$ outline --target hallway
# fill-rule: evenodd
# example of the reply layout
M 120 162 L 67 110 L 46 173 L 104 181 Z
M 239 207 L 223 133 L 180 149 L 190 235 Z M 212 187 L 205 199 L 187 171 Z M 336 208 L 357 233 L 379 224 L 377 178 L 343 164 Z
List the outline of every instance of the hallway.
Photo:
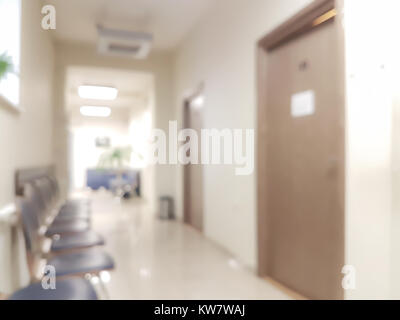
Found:
M 111 281 L 108 285 L 109 294 L 111 299 L 173 299 L 290 299 L 290 297 L 267 282 L 257 277 L 249 270 L 238 263 L 233 257 L 193 229 L 179 222 L 162 221 L 154 218 L 146 204 L 140 200 L 135 199 L 121 202 L 112 198 L 109 193 L 98 191 L 87 194 L 93 200 L 93 228 L 105 236 L 106 242 L 106 250 L 112 254 L 116 263 L 116 268 L 111 274 Z
M 400 30 L 400 0 L 84 0 L 0 0 L 0 145 L 3 155 L 0 159 L 0 299 L 83 300 L 173 300 L 307 300 L 400 299 L 400 44 L 393 40 L 393 30 Z M 86 200 L 69 202 L 71 196 Z

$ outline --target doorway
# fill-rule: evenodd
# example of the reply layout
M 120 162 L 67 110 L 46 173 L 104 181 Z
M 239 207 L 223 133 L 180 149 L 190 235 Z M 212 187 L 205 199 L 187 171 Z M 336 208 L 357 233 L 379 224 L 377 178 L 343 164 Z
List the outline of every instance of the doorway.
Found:
M 191 164 L 191 163 L 184 166 L 184 222 L 201 232 L 203 231 L 203 167 L 199 164 Z M 189 98 L 184 101 L 184 127 L 188 129 L 192 129 L 196 131 L 199 137 L 201 136 L 201 130 L 203 126 L 203 93 L 198 93 Z M 199 150 L 198 158 L 201 159 L 201 150 Z
M 258 269 L 260 276 L 270 277 L 306 297 L 313 299 L 343 299 L 342 276 L 341 272 L 344 262 L 344 78 L 342 26 L 338 15 L 340 2 L 332 0 L 318 0 L 261 40 L 258 49 L 259 57 L 258 162 Z
M 112 180 L 115 185 L 122 184 L 127 191 L 124 196 L 140 196 L 147 200 L 151 206 L 155 206 L 154 166 L 147 161 L 147 155 L 149 151 L 148 141 L 151 134 L 152 120 L 154 113 L 154 78 L 152 74 L 114 68 L 89 66 L 70 66 L 66 68 L 65 83 L 65 111 L 68 116 L 69 144 L 68 156 L 70 160 L 68 164 L 69 179 L 68 183 L 71 192 L 81 192 L 89 188 L 93 190 L 103 188 L 111 192 L 121 189 L 116 187 L 111 188 Z M 116 91 L 116 96 L 103 103 L 101 95 L 103 88 L 111 88 Z M 89 83 L 92 89 L 82 94 Z M 106 113 L 98 113 L 99 109 L 109 109 Z M 96 101 L 100 101 L 98 108 Z

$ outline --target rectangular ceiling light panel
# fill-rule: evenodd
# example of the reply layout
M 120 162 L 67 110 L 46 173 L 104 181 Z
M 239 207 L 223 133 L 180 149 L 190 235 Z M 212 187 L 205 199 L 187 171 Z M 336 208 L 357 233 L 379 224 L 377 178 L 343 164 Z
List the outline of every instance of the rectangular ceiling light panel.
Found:
M 118 90 L 116 88 L 110 87 L 99 86 L 87 85 L 83 85 L 78 88 L 78 93 L 80 97 L 84 99 L 105 100 L 114 100 L 116 99 L 118 94 Z
M 80 112 L 83 116 L 92 117 L 109 117 L 111 114 L 111 110 L 109 107 L 99 106 L 83 106 L 80 108 Z

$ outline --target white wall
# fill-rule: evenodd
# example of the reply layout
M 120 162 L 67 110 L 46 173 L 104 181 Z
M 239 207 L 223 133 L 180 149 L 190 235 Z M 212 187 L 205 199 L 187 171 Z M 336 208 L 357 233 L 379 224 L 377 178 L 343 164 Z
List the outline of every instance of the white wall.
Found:
M 132 167 L 137 168 L 141 170 L 141 196 L 148 201 L 149 207 L 153 211 L 157 206 L 154 189 L 155 189 L 154 182 L 155 182 L 154 175 L 154 165 L 149 164 L 148 159 L 150 152 L 149 143 L 151 134 L 152 124 L 151 114 L 152 104 L 152 97 L 150 97 L 149 105 L 145 108 L 141 109 L 135 109 L 131 111 L 129 129 L 129 139 L 134 152 L 132 155 L 131 164 Z
M 0 164 L 0 207 L 14 201 L 14 173 L 17 168 L 33 167 L 51 164 L 53 160 L 52 151 L 52 110 L 53 104 L 52 95 L 53 73 L 53 47 L 50 37 L 50 32 L 41 29 L 41 0 L 22 0 L 22 30 L 21 53 L 21 65 L 20 69 L 21 75 L 21 107 L 25 110 L 19 114 L 12 112 L 0 105 L 0 147 L 1 151 Z M 0 292 L 10 279 L 9 274 L 10 270 L 4 269 L 0 264 Z M 6 239 L 0 231 L 0 261 L 4 249 L 3 244 Z
M 398 183 L 393 185 L 394 177 L 392 169 L 399 166 L 392 160 L 398 160 L 393 151 L 398 153 L 397 138 L 394 134 L 399 130 L 393 131 L 393 123 L 397 128 L 398 110 L 393 119 L 393 89 L 398 87 L 398 66 L 399 47 L 393 36 L 393 31 L 400 28 L 397 15 L 400 5 L 398 1 L 390 0 L 358 0 L 345 2 L 345 14 L 347 93 L 346 126 L 346 263 L 356 268 L 356 288 L 346 292 L 346 297 L 352 299 L 377 299 L 399 297 L 400 287 L 395 278 L 399 279 L 398 263 L 400 253 L 392 249 L 398 247 L 399 220 L 398 203 L 392 197 L 392 190 L 398 193 Z M 374 17 L 373 24 L 370 17 Z
M 393 50 L 393 30 L 399 30 L 396 16 L 398 1 L 356 0 L 345 2 L 347 99 L 346 116 L 346 263 L 356 266 L 356 290 L 346 291 L 346 298 L 385 298 L 399 296 L 400 275 L 398 271 L 400 264 L 399 243 L 400 235 L 400 208 L 392 194 L 392 188 L 396 195 L 400 193 L 399 182 L 392 184 L 392 170 L 400 166 L 392 161 L 392 148 L 399 154 L 399 149 L 392 138 L 396 133 L 392 131 L 393 85 L 396 81 L 388 70 L 393 70 L 393 62 L 399 50 Z M 182 100 L 203 81 L 205 86 L 205 127 L 255 128 L 256 120 L 255 54 L 256 41 L 277 25 L 311 1 L 232 0 L 218 2 L 205 19 L 191 32 L 178 50 L 175 68 L 175 101 L 178 115 L 182 121 Z M 228 249 L 250 266 L 256 266 L 256 195 L 255 175 L 248 177 L 235 177 L 231 167 L 206 167 L 204 172 L 205 234 Z M 182 216 L 182 184 L 178 183 L 178 194 L 179 215 Z M 182 181 L 182 170 L 178 170 L 177 182 Z M 377 20 L 371 24 L 370 16 Z
M 393 184 L 392 195 L 392 209 L 391 232 L 391 278 L 391 285 L 392 283 L 391 294 L 393 299 L 400 299 L 400 71 L 398 75 L 396 94 L 394 102 L 393 119 L 393 127 L 392 144 L 393 148 L 392 159 L 392 167 L 393 173 L 392 180 Z
M 40 26 L 41 16 L 40 12 L 41 8 L 40 1 L 22 1 L 22 26 L 21 55 L 21 108 L 25 110 L 19 114 L 12 112 L 0 105 L 0 144 L 1 148 L 0 167 L 0 206 L 12 201 L 14 197 L 14 172 L 16 168 L 51 164 L 52 158 L 51 148 L 52 126 L 52 90 L 53 68 L 53 48 L 50 38 L 50 32 L 43 31 Z
M 175 65 L 175 103 L 180 123 L 182 123 L 183 108 L 183 99 L 187 93 L 197 88 L 200 83 L 204 81 L 205 89 L 204 128 L 256 128 L 256 44 L 259 39 L 311 1 L 307 0 L 219 0 L 208 14 L 187 37 L 178 50 Z M 234 175 L 234 168 L 229 166 L 205 166 L 204 171 L 204 195 L 205 235 L 223 246 L 249 266 L 254 268 L 256 263 L 256 175 L 238 177 Z M 182 170 L 178 171 L 176 180 L 178 184 L 177 197 L 178 214 L 182 218 L 183 200 Z

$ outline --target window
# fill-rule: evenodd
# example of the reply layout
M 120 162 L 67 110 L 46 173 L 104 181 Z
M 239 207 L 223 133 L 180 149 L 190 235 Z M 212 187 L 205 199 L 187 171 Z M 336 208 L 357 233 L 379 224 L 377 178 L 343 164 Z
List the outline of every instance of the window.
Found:
M 20 68 L 20 41 L 21 33 L 21 4 L 20 0 L 0 0 L 0 55 L 4 53 L 11 57 L 13 68 L 12 72 L 9 72 L 4 78 L 0 80 L 0 95 L 6 100 L 14 106 L 18 107 L 20 98 L 19 96 L 20 80 L 19 72 Z

